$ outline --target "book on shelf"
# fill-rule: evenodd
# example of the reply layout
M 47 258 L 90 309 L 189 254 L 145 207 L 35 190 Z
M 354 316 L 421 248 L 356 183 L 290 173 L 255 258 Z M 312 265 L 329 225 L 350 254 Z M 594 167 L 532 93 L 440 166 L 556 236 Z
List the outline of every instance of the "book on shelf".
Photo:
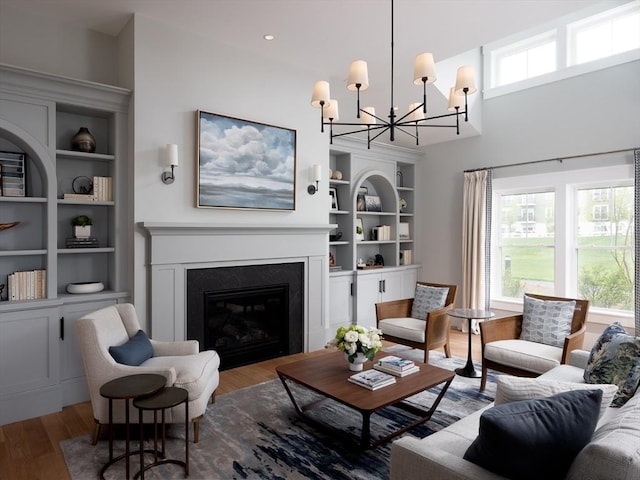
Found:
M 94 176 L 93 179 L 93 199 L 96 201 L 113 201 L 113 181 L 112 177 Z
M 379 371 L 391 374 L 398 377 L 403 377 L 417 372 L 421 369 L 415 364 L 413 367 L 400 371 L 395 370 L 387 368 L 384 365 L 376 364 L 372 367 Z
M 347 380 L 355 384 L 371 390 L 375 390 L 392 384 L 396 382 L 395 376 L 376 370 L 366 370 L 350 376 Z
M 386 356 L 378 360 L 377 365 L 383 366 L 385 368 L 399 372 L 415 367 L 415 363 L 411 360 L 395 356 Z
M 1 192 L 2 196 L 25 196 L 25 154 L 21 153 L 5 152 L 0 152 L 0 174 Z
M 99 248 L 99 243 L 98 239 L 94 237 L 82 238 L 68 237 L 66 240 L 66 248 Z
M 33 270 L 31 271 L 17 271 L 8 275 L 7 279 L 8 289 L 8 300 L 30 300 L 46 298 L 46 270 Z
M 92 194 L 87 194 L 69 193 L 65 193 L 63 196 L 64 199 L 69 200 L 80 200 L 93 201 L 94 199 L 94 195 Z

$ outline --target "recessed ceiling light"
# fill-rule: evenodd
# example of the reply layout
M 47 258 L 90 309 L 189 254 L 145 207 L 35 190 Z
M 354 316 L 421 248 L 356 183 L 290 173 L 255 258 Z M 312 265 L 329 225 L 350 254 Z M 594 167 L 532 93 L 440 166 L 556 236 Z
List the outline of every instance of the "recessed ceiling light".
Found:
M 275 36 L 272 34 L 265 34 L 263 37 L 265 40 L 270 41 L 275 39 Z

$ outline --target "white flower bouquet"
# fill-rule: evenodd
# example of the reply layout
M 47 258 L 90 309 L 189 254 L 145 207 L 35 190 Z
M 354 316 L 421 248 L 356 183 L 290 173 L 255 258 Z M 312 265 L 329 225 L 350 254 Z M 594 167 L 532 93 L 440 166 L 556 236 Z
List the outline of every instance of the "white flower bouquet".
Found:
M 376 352 L 382 348 L 382 332 L 374 328 L 370 329 L 357 325 L 350 325 L 346 327 L 342 326 L 338 328 L 335 337 L 326 345 L 330 347 L 336 347 L 347 354 L 349 362 L 353 362 L 358 353 L 362 353 L 367 359 L 372 361 Z

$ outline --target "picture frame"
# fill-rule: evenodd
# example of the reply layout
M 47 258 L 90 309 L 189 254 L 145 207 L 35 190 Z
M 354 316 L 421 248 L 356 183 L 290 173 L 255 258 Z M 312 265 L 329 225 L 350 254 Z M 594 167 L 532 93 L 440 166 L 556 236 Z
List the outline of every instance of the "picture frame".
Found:
M 196 113 L 198 134 L 196 208 L 222 208 L 295 211 L 296 171 L 296 130 L 261 123 L 199 110 Z
M 337 190 L 335 187 L 329 187 L 330 205 L 330 210 L 335 211 L 339 210 L 339 208 Z
M 363 222 L 361 218 L 357 218 L 356 220 L 355 237 L 356 241 L 363 241 L 364 239 L 364 231 Z
M 400 222 L 399 225 L 399 237 L 401 240 L 406 239 L 410 239 L 410 232 L 409 223 L 407 222 Z
M 381 204 L 379 196 L 371 195 L 364 195 L 365 205 L 365 211 L 372 212 L 381 212 L 382 210 Z
M 359 187 L 357 196 L 356 209 L 358 211 L 365 211 L 365 197 L 368 193 L 368 188 L 366 187 Z

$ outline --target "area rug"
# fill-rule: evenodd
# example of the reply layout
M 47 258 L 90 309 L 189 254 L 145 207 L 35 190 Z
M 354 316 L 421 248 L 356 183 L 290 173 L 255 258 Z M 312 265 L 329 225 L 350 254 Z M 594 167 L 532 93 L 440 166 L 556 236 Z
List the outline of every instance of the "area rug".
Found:
M 190 444 L 190 479 L 206 480 L 267 479 L 371 480 L 388 478 L 391 441 L 364 451 L 344 439 L 317 429 L 298 417 L 280 381 L 274 380 L 217 397 L 215 404 L 209 406 L 205 416 L 200 423 L 200 440 L 198 444 Z M 479 392 L 479 379 L 469 379 L 456 376 L 434 415 L 428 422 L 404 434 L 424 437 L 447 426 L 493 401 L 496 386 L 490 377 L 485 392 Z M 100 440 L 96 446 L 92 446 L 88 435 L 66 440 L 60 444 L 71 478 L 77 480 L 98 478 L 98 471 L 108 459 L 108 441 Z M 333 401 L 327 401 L 312 412 L 358 439 L 361 425 L 361 415 Z M 391 407 L 372 417 L 371 431 L 373 436 L 379 436 L 409 422 L 412 417 L 401 409 Z M 167 432 L 167 458 L 184 459 L 184 426 L 170 425 Z M 155 467 L 144 474 L 146 479 L 165 479 L 184 478 L 184 470 L 176 465 L 168 464 Z M 465 359 L 457 358 L 448 359 L 437 352 L 432 352 L 429 363 L 452 370 L 465 364 Z M 411 403 L 429 407 L 441 389 L 435 387 L 410 398 Z M 124 479 L 124 462 L 120 461 L 109 468 L 104 476 L 108 479 Z M 408 357 L 422 354 L 392 347 L 388 353 Z M 312 400 L 315 394 L 298 387 L 294 393 Z M 115 441 L 114 452 L 123 452 L 123 441 Z M 138 471 L 138 459 L 132 458 L 132 472 Z M 132 442 L 133 449 L 137 448 L 137 442 Z

